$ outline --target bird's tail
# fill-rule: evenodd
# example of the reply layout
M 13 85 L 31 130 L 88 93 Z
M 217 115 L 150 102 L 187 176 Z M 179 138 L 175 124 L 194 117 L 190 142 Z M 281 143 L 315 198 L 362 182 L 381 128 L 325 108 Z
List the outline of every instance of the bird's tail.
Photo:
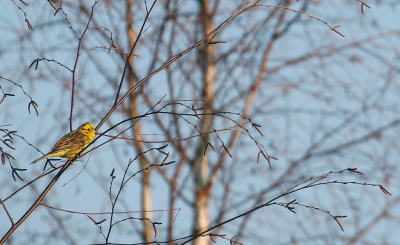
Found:
M 31 163 L 29 164 L 33 164 L 44 159 L 48 157 L 50 157 L 50 155 L 48 154 L 45 155 L 35 160 Z

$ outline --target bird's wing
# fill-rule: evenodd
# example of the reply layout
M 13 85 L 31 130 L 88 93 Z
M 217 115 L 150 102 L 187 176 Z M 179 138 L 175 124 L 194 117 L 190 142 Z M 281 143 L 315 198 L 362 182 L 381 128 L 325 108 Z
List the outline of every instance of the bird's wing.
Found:
M 75 130 L 71 132 L 62 137 L 53 147 L 49 153 L 53 153 L 58 152 L 65 151 L 65 150 L 73 148 L 74 146 L 76 147 L 80 140 L 77 134 L 79 134 L 79 131 Z

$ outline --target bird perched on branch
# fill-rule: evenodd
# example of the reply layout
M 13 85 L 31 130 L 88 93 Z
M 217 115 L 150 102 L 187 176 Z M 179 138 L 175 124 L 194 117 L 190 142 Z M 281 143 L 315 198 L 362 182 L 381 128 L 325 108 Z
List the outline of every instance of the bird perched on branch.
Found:
M 54 156 L 57 156 L 70 159 L 75 157 L 79 153 L 87 146 L 89 145 L 92 139 L 95 135 L 94 127 L 92 123 L 86 122 L 77 129 L 67 134 L 60 139 L 53 147 L 50 152 L 34 161 L 31 164 L 35 163 L 43 159 Z

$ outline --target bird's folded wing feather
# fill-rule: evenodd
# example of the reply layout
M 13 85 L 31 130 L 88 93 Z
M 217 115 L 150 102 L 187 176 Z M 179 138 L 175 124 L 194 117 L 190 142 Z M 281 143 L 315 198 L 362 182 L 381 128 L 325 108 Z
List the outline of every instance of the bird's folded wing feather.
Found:
M 75 130 L 62 137 L 53 147 L 50 152 L 54 153 L 55 152 L 59 152 L 64 151 L 71 148 L 79 146 L 79 142 L 81 141 L 81 137 L 78 136 L 79 132 Z

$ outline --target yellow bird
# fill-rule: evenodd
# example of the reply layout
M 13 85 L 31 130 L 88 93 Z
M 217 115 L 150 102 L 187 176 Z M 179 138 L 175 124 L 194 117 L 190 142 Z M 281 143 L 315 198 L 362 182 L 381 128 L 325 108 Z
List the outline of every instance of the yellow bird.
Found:
M 57 156 L 70 159 L 75 157 L 79 153 L 87 146 L 88 146 L 92 139 L 95 135 L 94 127 L 92 123 L 86 122 L 77 129 L 67 134 L 60 139 L 47 154 L 32 162 L 31 164 L 35 163 L 43 159 L 54 156 Z

